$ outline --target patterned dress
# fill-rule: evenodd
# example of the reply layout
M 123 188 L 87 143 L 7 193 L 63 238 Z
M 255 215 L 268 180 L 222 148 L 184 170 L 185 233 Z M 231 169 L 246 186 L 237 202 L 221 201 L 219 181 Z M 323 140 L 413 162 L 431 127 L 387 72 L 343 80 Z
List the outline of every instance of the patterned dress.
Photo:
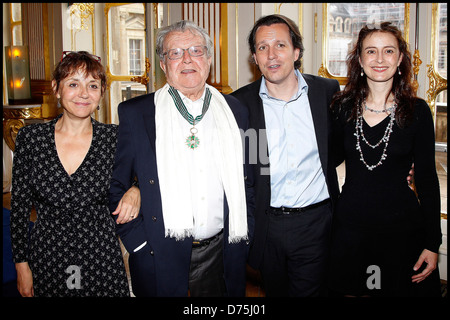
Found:
M 28 261 L 33 275 L 34 296 L 129 296 L 129 291 L 124 264 L 117 236 L 115 234 L 115 224 L 108 208 L 108 193 L 116 145 L 117 126 L 102 124 L 92 118 L 93 132 L 92 143 L 85 158 L 79 167 L 72 175 L 68 175 L 58 157 L 54 139 L 55 125 L 60 116 L 50 122 L 30 125 L 21 129 L 17 136 L 13 167 L 13 178 L 11 208 L 11 231 L 13 255 L 15 263 Z M 37 220 L 28 236 L 29 217 L 32 204 L 37 211 Z

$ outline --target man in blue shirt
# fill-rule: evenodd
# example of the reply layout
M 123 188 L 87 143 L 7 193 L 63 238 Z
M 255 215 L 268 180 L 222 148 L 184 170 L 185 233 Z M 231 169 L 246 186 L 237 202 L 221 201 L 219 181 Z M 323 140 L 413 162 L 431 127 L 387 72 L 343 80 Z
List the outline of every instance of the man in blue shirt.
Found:
M 339 192 L 336 169 L 331 150 L 331 122 L 329 107 L 333 96 L 339 89 L 339 83 L 335 80 L 299 73 L 299 69 L 304 50 L 299 30 L 293 21 L 281 15 L 269 15 L 258 20 L 251 31 L 248 40 L 253 58 L 263 75 L 259 80 L 241 88 L 232 94 L 248 106 L 250 115 L 249 127 L 257 133 L 258 141 L 249 141 L 257 151 L 259 157 L 252 167 L 255 181 L 256 201 L 254 238 L 250 247 L 249 262 L 250 266 L 261 271 L 266 296 L 320 296 L 325 283 L 325 271 L 328 253 L 331 224 L 332 206 Z

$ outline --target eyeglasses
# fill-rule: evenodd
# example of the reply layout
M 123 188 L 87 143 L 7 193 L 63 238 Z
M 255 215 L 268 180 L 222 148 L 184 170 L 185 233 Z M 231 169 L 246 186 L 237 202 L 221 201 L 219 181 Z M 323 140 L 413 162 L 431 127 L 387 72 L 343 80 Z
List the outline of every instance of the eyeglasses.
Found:
M 179 48 L 171 49 L 164 53 L 163 54 L 163 55 L 167 55 L 170 60 L 174 60 L 181 59 L 184 55 L 184 51 L 185 53 L 186 49 L 191 57 L 196 57 L 203 56 L 206 52 L 208 47 L 204 46 L 192 46 L 192 47 L 185 49 Z
M 81 53 L 81 51 L 63 51 L 61 59 L 61 61 L 68 55 L 72 53 Z M 88 52 L 83 52 L 83 54 L 88 55 L 96 60 L 101 63 L 101 58 L 98 56 L 92 54 L 86 53 Z

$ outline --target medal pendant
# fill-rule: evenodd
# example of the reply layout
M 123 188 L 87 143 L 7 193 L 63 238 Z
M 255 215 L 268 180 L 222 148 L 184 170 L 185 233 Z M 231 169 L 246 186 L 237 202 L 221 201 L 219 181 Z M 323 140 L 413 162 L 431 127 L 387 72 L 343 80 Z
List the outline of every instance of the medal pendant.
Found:
M 194 127 L 189 131 L 191 131 L 191 135 L 186 138 L 186 144 L 188 147 L 189 148 L 193 150 L 198 147 L 200 142 L 199 138 L 194 135 L 199 131 Z

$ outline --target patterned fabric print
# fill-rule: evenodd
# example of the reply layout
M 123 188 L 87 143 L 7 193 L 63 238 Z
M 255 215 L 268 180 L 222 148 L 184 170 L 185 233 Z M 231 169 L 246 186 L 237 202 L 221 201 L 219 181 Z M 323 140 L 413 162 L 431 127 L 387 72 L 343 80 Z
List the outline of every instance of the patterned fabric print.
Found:
M 44 124 L 29 125 L 20 130 L 16 140 L 16 153 L 14 157 L 11 222 L 13 253 L 15 262 L 28 261 L 33 274 L 33 283 L 35 296 L 128 296 L 129 292 L 125 269 L 119 244 L 115 231 L 115 224 L 107 206 L 108 200 L 108 192 L 116 144 L 117 126 L 101 124 L 93 119 L 93 138 L 89 151 L 79 168 L 70 177 L 59 160 L 54 139 L 54 128 L 58 118 Z M 32 204 L 36 207 L 37 219 L 31 232 L 28 250 L 28 225 L 29 215 Z

